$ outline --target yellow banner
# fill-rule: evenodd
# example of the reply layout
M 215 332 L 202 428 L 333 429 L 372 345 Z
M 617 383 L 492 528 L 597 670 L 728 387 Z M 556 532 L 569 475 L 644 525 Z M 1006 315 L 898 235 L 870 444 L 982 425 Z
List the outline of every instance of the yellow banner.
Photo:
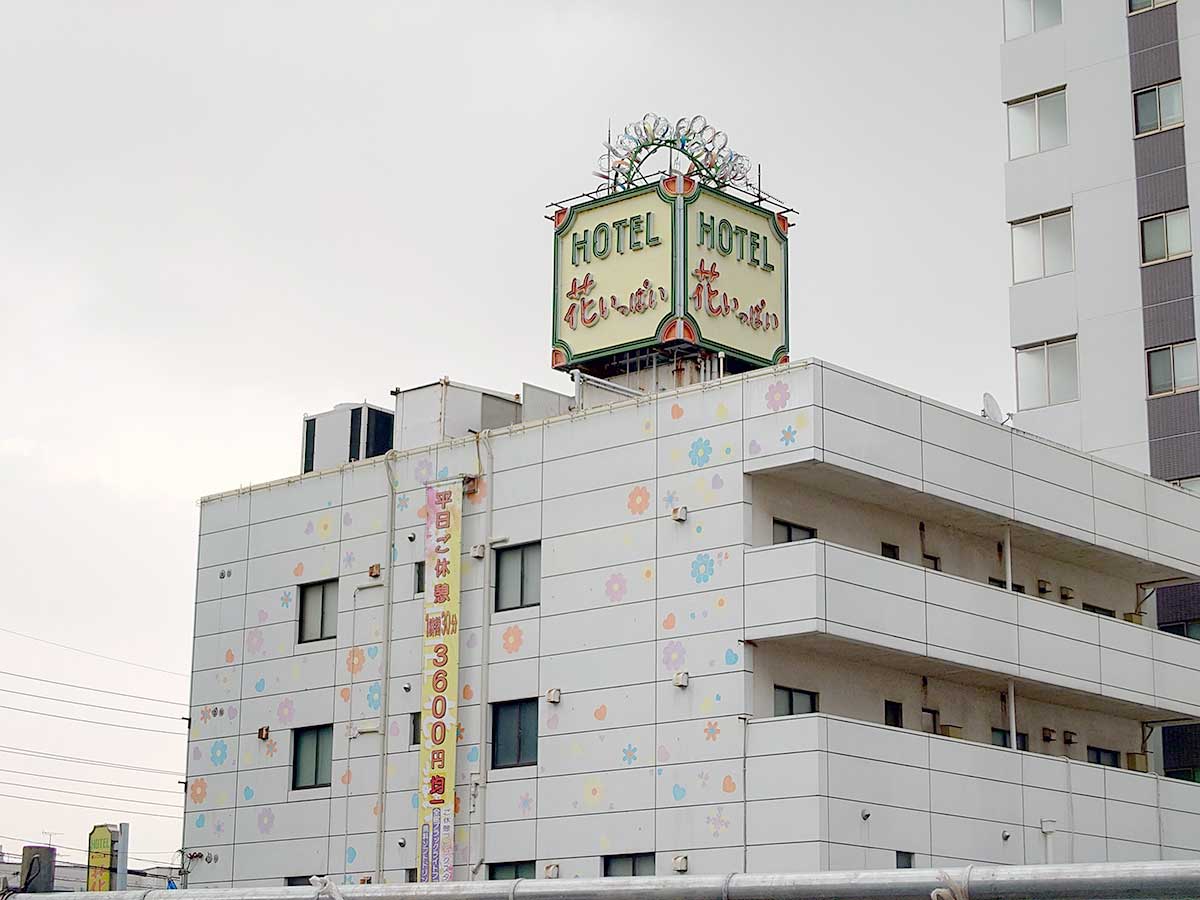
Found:
M 431 485 L 426 488 L 425 569 L 423 664 L 421 705 L 420 794 L 418 817 L 418 882 L 448 882 L 453 880 L 454 844 L 455 771 L 458 717 L 460 586 L 462 509 L 462 482 L 458 480 Z

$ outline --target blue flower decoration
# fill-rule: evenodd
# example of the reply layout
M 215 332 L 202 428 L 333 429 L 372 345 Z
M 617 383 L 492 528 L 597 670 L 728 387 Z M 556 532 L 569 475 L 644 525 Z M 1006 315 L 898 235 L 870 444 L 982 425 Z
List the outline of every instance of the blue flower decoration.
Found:
M 637 760 L 637 747 L 629 743 L 622 751 L 623 762 L 626 766 L 631 765 Z
M 671 508 L 677 506 L 678 496 L 675 491 L 669 489 L 663 498 L 663 501 L 666 507 Z
M 711 459 L 712 449 L 710 441 L 705 438 L 697 438 L 692 442 L 689 454 L 689 458 L 692 465 L 698 467 L 702 467 Z
M 211 761 L 214 766 L 220 766 L 224 764 L 228 756 L 228 746 L 224 740 L 217 740 L 212 745 L 210 752 L 210 757 Z
M 708 553 L 700 553 L 693 561 L 691 565 L 691 576 L 698 584 L 707 583 L 713 575 L 715 570 L 715 566 L 713 558 Z
M 794 444 L 796 441 L 797 434 L 794 428 L 790 425 L 782 430 L 780 439 L 781 445 L 788 446 Z
M 382 697 L 381 686 L 379 682 L 375 682 L 370 685 L 367 691 L 366 701 L 370 709 L 375 710 L 379 710 L 382 702 Z

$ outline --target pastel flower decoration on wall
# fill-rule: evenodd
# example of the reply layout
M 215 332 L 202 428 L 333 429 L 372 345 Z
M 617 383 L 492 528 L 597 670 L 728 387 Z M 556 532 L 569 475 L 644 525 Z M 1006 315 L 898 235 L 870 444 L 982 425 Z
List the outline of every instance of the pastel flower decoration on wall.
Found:
M 353 551 L 345 551 L 343 558 L 343 569 L 350 569 L 353 565 L 355 561 L 355 555 Z
M 277 743 L 274 739 L 270 739 L 265 743 L 264 748 L 265 755 L 268 757 L 273 757 L 277 751 Z
M 605 592 L 610 602 L 616 603 L 621 601 L 627 593 L 627 581 L 624 575 L 620 573 L 612 573 L 605 582 Z
M 597 780 L 588 780 L 584 785 L 584 791 L 583 798 L 585 806 L 598 806 L 603 800 L 604 792 L 602 783 Z
M 533 806 L 533 800 L 530 794 L 526 792 L 521 795 L 518 801 L 518 809 L 521 816 L 527 816 L 532 812 Z
M 368 707 L 373 710 L 379 710 L 382 704 L 382 694 L 380 682 L 374 682 L 369 687 L 367 691 L 366 700 Z
M 706 816 L 706 824 L 711 828 L 713 837 L 716 838 L 725 830 L 729 828 L 730 824 L 730 820 L 723 815 L 723 808 L 717 807 L 710 816 Z
M 625 765 L 630 766 L 637 761 L 637 747 L 630 743 L 622 750 L 622 761 Z
M 189 791 L 189 795 L 194 805 L 200 805 L 205 801 L 207 794 L 207 781 L 202 777 L 194 779 L 190 786 Z
M 282 725 L 289 725 L 293 720 L 295 708 L 291 698 L 285 698 L 277 705 L 277 718 Z
M 795 443 L 797 435 L 795 428 L 790 425 L 781 430 L 780 443 L 784 446 L 789 446 Z
M 228 757 L 228 746 L 224 740 L 217 740 L 212 745 L 210 751 L 210 757 L 211 761 L 214 766 L 220 766 L 224 764 Z
M 503 648 L 506 653 L 511 655 L 517 652 L 523 644 L 523 632 L 519 626 L 511 625 L 503 632 L 502 639 Z
M 710 461 L 712 453 L 711 443 L 708 439 L 700 437 L 694 440 L 691 445 L 689 452 L 689 459 L 692 465 L 696 467 L 701 467 L 705 465 Z
M 699 553 L 691 564 L 691 576 L 697 584 L 707 583 L 713 576 L 715 569 L 715 564 L 713 559 L 708 553 Z
M 257 827 L 260 834 L 269 834 L 273 829 L 275 821 L 275 816 L 273 810 L 268 807 L 259 811 L 257 818 Z
M 776 382 L 769 386 L 766 393 L 766 407 L 775 413 L 785 408 L 790 398 L 790 391 L 788 385 L 782 382 Z
M 362 648 L 356 646 L 351 648 L 347 655 L 346 666 L 349 673 L 353 675 L 361 672 L 365 664 L 365 654 Z
M 324 539 L 330 536 L 332 529 L 332 524 L 331 520 L 328 516 L 324 516 L 317 522 L 317 532 L 319 536 Z
M 721 731 L 718 721 L 708 721 L 704 729 L 705 741 L 716 742 Z
M 415 465 L 413 474 L 417 481 L 421 483 L 425 483 L 433 479 L 434 471 L 432 462 L 428 457 L 424 457 Z
M 292 591 L 284 591 L 280 598 L 280 604 L 282 608 L 290 608 L 292 600 Z
M 253 629 L 247 635 L 246 645 L 248 653 L 257 655 L 263 650 L 264 640 L 262 632 L 258 629 Z
M 677 640 L 666 641 L 663 647 L 662 654 L 662 663 L 665 670 L 669 672 L 673 672 L 681 670 L 686 661 L 686 651 L 682 643 Z
M 673 489 L 666 492 L 663 498 L 664 507 L 673 508 L 678 505 L 678 495 Z
M 397 497 L 397 509 L 403 511 L 408 509 L 410 500 L 407 494 L 402 494 Z
M 642 515 L 648 508 L 650 504 L 650 495 L 647 488 L 639 485 L 628 494 L 627 506 L 632 515 Z
M 200 720 L 202 724 L 207 724 L 209 720 L 210 716 L 210 711 L 208 706 L 201 708 L 200 715 Z

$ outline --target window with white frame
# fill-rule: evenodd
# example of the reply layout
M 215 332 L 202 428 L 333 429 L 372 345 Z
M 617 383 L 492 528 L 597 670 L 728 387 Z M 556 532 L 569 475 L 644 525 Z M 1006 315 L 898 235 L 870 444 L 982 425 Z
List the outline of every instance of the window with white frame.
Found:
M 1008 106 L 1009 158 L 1014 159 L 1065 146 L 1068 142 L 1066 88 L 1058 88 L 1034 96 L 1010 102 Z
M 1200 384 L 1198 375 L 1197 342 L 1193 340 L 1147 351 L 1148 392 L 1150 396 L 1162 396 L 1196 389 Z
M 1151 264 L 1190 255 L 1190 212 L 1187 208 L 1150 217 L 1140 220 L 1142 265 Z
M 1073 265 L 1072 210 L 1066 210 L 1012 223 L 1011 228 L 1013 283 L 1020 283 L 1072 271 Z
M 1070 402 L 1078 399 L 1077 340 L 1072 337 L 1064 339 L 1017 349 L 1017 374 L 1018 408 L 1023 410 Z
M 1137 92 L 1133 94 L 1134 106 L 1135 136 L 1141 136 L 1153 133 L 1183 124 L 1182 87 L 1181 81 L 1177 80 Z
M 1062 0 L 1005 0 L 1004 7 L 1005 31 L 1005 40 L 1012 40 L 1062 23 Z
M 1128 9 L 1130 14 L 1142 12 L 1158 7 L 1164 6 L 1170 3 L 1176 2 L 1176 0 L 1128 0 Z

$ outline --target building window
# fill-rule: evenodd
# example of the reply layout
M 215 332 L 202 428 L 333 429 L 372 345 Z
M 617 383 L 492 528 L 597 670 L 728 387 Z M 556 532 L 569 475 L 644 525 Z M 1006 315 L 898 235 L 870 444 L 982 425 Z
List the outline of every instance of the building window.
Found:
M 1073 337 L 1017 349 L 1017 374 L 1018 408 L 1024 410 L 1075 401 L 1079 399 L 1078 384 L 1077 340 Z
M 774 716 L 786 716 L 813 713 L 818 711 L 818 693 L 775 685 L 774 690 Z
M 1118 751 L 1092 746 L 1087 746 L 1087 762 L 1110 767 L 1120 768 L 1120 755 Z
M 936 571 L 942 571 L 941 559 L 939 556 L 928 554 L 922 554 L 922 565 L 926 568 Z
M 899 545 L 883 542 L 881 544 L 881 556 L 895 560 L 900 560 L 900 549 Z
M 535 861 L 522 861 L 518 862 L 489 863 L 488 872 L 488 880 L 501 880 L 531 879 L 536 878 Z
M 914 867 L 914 853 L 907 851 L 896 851 L 896 869 L 910 869 Z
M 314 468 L 315 444 L 316 418 L 311 418 L 304 421 L 304 436 L 303 451 L 302 472 L 307 473 L 312 472 Z
M 1157 348 L 1147 352 L 1148 391 L 1150 396 L 1161 396 L 1196 389 L 1200 382 L 1198 375 L 1197 354 L 1197 342 L 1193 340 L 1166 347 Z
M 1166 4 L 1176 2 L 1176 0 L 1128 0 L 1128 9 L 1131 14 L 1143 12 L 1153 8 L 1168 5 Z
M 903 728 L 903 707 L 902 703 L 895 701 L 885 700 L 885 725 L 897 728 Z
M 1190 255 L 1190 216 L 1188 208 L 1140 220 L 1142 256 L 1142 265 L 1151 264 Z
M 1173 623 L 1160 626 L 1160 630 L 1169 633 L 1193 639 L 1194 640 L 1200 640 L 1200 618 L 1186 622 Z
M 1010 733 L 1008 729 L 995 728 L 991 728 L 991 743 L 995 746 L 1007 748 L 1011 748 Z M 1023 751 L 1028 751 L 1028 733 L 1017 732 L 1017 749 Z
M 1005 0 L 1004 8 L 1005 30 L 1005 39 L 1010 40 L 1061 24 L 1062 20 L 1062 0 Z
M 328 581 L 302 585 L 300 589 L 299 630 L 298 642 L 303 643 L 336 637 L 338 604 L 338 581 L 334 579 Z
M 1012 275 L 1014 284 L 1025 282 L 1068 272 L 1073 269 L 1072 212 L 1067 210 L 1012 223 L 1011 228 L 1012 258 Z
M 1135 136 L 1142 136 L 1183 124 L 1182 90 L 1181 81 L 1175 81 L 1138 92 L 1133 95 L 1134 104 Z
M 534 698 L 493 704 L 492 753 L 492 767 L 499 768 L 532 765 L 537 763 L 538 724 L 537 720 L 538 700 Z
M 921 713 L 921 731 L 928 734 L 940 734 L 940 714 L 939 710 L 930 708 L 922 708 Z
M 1065 89 L 1060 88 L 1034 96 L 1008 103 L 1009 159 L 1016 159 L 1064 146 L 1068 143 L 1066 95 Z
M 1112 618 L 1116 615 L 1114 610 L 1097 606 L 1087 603 L 1082 603 L 1081 607 L 1083 611 Z
M 324 725 L 293 730 L 292 785 L 293 790 L 323 787 L 330 787 L 331 781 L 333 725 Z
M 416 883 L 418 879 L 418 870 L 415 868 L 405 869 L 405 883 Z
M 651 853 L 640 853 L 638 854 L 631 854 L 607 856 L 603 857 L 603 877 L 655 876 L 655 855 Z
M 1165 770 L 1165 777 L 1200 783 L 1200 766 L 1193 768 L 1183 768 L 1169 769 Z
M 497 553 L 496 611 L 503 611 L 540 605 L 540 542 L 525 545 L 501 549 Z
M 414 563 L 414 596 L 422 596 L 425 591 L 425 561 L 418 561 Z
M 1006 586 L 1004 579 L 989 577 L 988 580 L 989 585 L 1004 589 Z M 1014 582 L 1011 586 L 1011 591 L 1022 594 L 1025 594 L 1025 586 Z
M 773 519 L 773 544 L 779 544 L 816 539 L 818 530 L 806 526 L 798 525 L 781 519 Z
M 285 879 L 285 886 L 310 886 L 310 876 L 304 875 L 299 876 L 287 876 Z
M 410 713 L 410 746 L 419 746 L 422 741 L 422 715 L 420 711 Z

